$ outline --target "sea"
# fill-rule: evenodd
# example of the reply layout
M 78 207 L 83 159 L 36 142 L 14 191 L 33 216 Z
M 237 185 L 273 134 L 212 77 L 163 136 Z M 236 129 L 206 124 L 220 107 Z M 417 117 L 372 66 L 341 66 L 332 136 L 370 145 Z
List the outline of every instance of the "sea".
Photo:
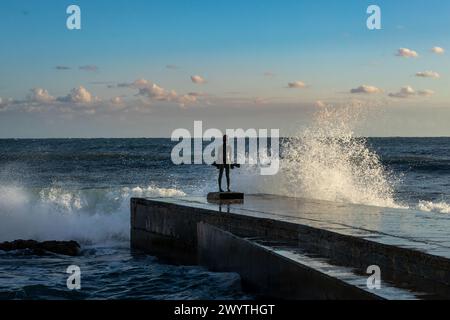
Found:
M 213 166 L 188 164 L 174 165 L 171 159 L 171 152 L 176 143 L 169 139 L 144 138 L 136 139 L 0 139 L 0 242 L 18 239 L 53 240 L 77 240 L 81 245 L 82 251 L 79 257 L 69 257 L 53 254 L 38 257 L 24 251 L 6 252 L 0 251 L 0 299 L 253 299 L 251 295 L 242 291 L 239 274 L 211 272 L 199 266 L 183 266 L 171 265 L 152 256 L 130 250 L 129 197 L 164 197 L 205 196 L 207 192 L 217 190 L 217 171 Z M 232 189 L 248 193 L 264 193 L 423 211 L 430 215 L 450 215 L 450 138 L 359 138 L 345 132 L 331 139 L 329 132 L 310 130 L 293 139 L 282 139 L 280 147 L 281 160 L 279 174 L 272 176 L 261 176 L 255 165 L 243 165 L 231 173 Z M 69 265 L 78 265 L 81 271 L 81 290 L 68 290 L 66 283 L 69 275 L 66 271 Z

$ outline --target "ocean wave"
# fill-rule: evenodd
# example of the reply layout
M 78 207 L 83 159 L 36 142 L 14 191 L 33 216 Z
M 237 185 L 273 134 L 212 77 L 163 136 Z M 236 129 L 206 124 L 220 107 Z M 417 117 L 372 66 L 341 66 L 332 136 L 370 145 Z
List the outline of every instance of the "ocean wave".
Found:
M 184 192 L 180 190 L 171 188 L 164 188 L 152 186 L 145 186 L 127 187 L 112 189 L 92 189 L 70 190 L 59 187 L 53 187 L 37 190 L 11 186 L 0 186 L 0 241 L 9 241 L 17 239 L 56 240 L 74 240 L 84 243 L 98 243 L 112 241 L 129 241 L 129 199 L 134 196 L 143 197 L 162 197 L 185 196 Z
M 417 205 L 417 209 L 423 211 L 429 212 L 444 213 L 450 213 L 450 204 L 447 203 L 443 201 L 439 202 L 425 201 L 419 201 L 419 204 Z
M 251 167 L 238 178 L 241 186 L 246 189 L 258 192 L 269 193 L 331 201 L 389 207 L 399 207 L 394 200 L 394 186 L 397 180 L 383 165 L 377 153 L 370 149 L 366 140 L 355 136 L 354 129 L 360 124 L 364 115 L 362 106 L 357 104 L 352 104 L 343 106 L 332 106 L 320 109 L 315 115 L 313 123 L 307 128 L 301 131 L 294 137 L 287 140 L 283 145 L 282 155 L 280 163 L 280 172 L 275 176 L 259 176 L 257 168 Z

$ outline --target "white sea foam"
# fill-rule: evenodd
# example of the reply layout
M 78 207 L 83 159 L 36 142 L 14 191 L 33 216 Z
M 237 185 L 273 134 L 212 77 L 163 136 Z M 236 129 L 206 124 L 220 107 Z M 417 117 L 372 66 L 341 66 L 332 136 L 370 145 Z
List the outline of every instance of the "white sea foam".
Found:
M 140 187 L 129 188 L 127 187 L 123 188 L 123 192 L 134 196 L 153 197 L 173 197 L 186 196 L 186 193 L 180 190 L 172 188 L 160 188 L 153 186 L 149 186 L 144 188 Z
M 102 189 L 67 190 L 63 188 L 48 188 L 37 191 L 16 187 L 0 186 L 0 241 L 8 241 L 21 238 L 26 239 L 47 240 L 51 239 L 64 240 L 72 239 L 85 243 L 95 243 L 109 241 L 127 241 L 129 237 L 129 198 L 133 196 L 156 197 L 179 196 L 186 195 L 182 191 L 175 189 L 169 189 L 152 186 L 128 188 L 121 188 L 116 190 Z
M 439 202 L 424 201 L 420 201 L 418 205 L 417 204 L 417 209 L 421 210 L 422 211 L 432 212 L 443 213 L 450 213 L 450 204 L 447 203 L 443 201 Z

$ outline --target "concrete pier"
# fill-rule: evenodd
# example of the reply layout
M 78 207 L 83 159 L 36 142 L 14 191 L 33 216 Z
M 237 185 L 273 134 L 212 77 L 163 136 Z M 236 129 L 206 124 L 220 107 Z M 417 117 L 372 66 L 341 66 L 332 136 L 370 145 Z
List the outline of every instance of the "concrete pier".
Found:
M 259 295 L 287 299 L 409 299 L 450 298 L 450 217 L 422 212 L 355 205 L 346 205 L 337 203 L 268 195 L 248 195 L 243 203 L 221 204 L 208 203 L 205 198 L 131 198 L 131 246 L 178 263 L 203 265 L 214 271 L 232 271 L 240 274 L 244 286 Z M 381 271 L 381 289 L 370 289 L 367 285 L 367 267 L 377 265 Z

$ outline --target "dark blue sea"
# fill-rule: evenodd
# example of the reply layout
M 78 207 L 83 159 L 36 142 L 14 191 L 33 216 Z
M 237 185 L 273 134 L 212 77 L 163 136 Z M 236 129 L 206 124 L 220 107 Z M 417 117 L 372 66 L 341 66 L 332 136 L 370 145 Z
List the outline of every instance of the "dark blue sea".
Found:
M 216 190 L 216 168 L 205 165 L 173 165 L 170 156 L 172 148 L 176 143 L 166 139 L 45 139 L 41 140 L 0 140 L 0 242 L 21 239 L 52 240 L 77 240 L 82 246 L 82 254 L 78 257 L 51 255 L 40 257 L 24 252 L 0 252 L 0 299 L 244 299 L 253 298 L 241 290 L 239 275 L 232 273 L 214 273 L 197 266 L 174 266 L 147 255 L 129 250 L 129 198 L 133 196 L 150 197 L 180 197 L 190 195 L 206 195 L 207 191 Z M 257 168 L 245 165 L 232 171 L 232 189 L 250 193 L 269 193 L 334 201 L 420 210 L 432 215 L 450 215 L 450 138 L 380 138 L 356 139 L 349 141 L 317 141 L 313 139 L 281 143 L 282 159 L 279 174 L 275 176 L 260 177 Z M 68 265 L 79 265 L 82 271 L 82 290 L 70 291 L 66 286 Z

